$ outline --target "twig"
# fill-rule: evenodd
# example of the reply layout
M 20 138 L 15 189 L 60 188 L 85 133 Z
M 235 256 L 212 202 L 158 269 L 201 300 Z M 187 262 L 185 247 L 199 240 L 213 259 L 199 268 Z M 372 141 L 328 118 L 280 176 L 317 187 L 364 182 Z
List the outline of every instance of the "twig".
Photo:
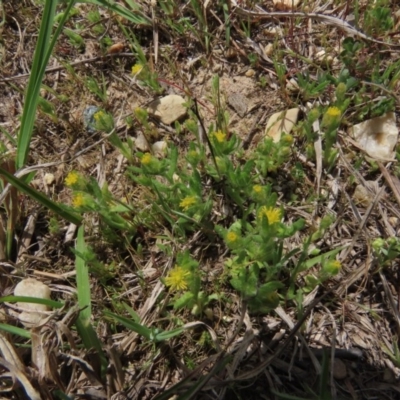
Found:
M 103 56 L 99 56 L 82 60 L 76 61 L 67 65 L 73 67 L 81 64 L 92 63 L 100 61 L 103 61 L 108 58 L 121 57 L 136 57 L 136 55 L 132 53 L 116 53 L 112 54 L 108 54 Z M 30 73 L 26 73 L 28 74 L 23 74 L 5 78 L 0 78 L 0 82 L 8 82 L 16 80 L 30 77 Z M 59 65 L 45 69 L 45 73 L 57 72 L 67 68 L 67 67 L 63 65 Z
M 234 8 L 234 12 L 249 17 L 253 17 L 259 19 L 269 19 L 282 17 L 287 18 L 309 18 L 321 21 L 324 23 L 335 26 L 343 30 L 352 35 L 370 42 L 396 49 L 400 49 L 400 44 L 392 44 L 377 40 L 356 29 L 347 22 L 337 17 L 318 13 L 292 12 L 274 12 L 276 11 L 267 12 L 257 5 L 258 12 L 247 10 L 239 7 L 236 0 L 231 0 L 231 4 Z

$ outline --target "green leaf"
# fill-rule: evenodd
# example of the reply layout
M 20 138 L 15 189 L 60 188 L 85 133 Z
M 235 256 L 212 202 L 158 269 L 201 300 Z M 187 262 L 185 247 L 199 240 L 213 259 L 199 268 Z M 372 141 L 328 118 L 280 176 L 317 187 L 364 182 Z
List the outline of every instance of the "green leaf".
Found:
M 139 11 L 139 6 L 131 1 L 129 2 L 131 6 L 135 10 L 131 11 L 122 6 L 117 3 L 105 0 L 85 0 L 80 2 L 83 3 L 93 4 L 97 5 L 102 6 L 110 10 L 132 22 L 135 24 L 146 25 L 151 26 L 152 24 L 151 20 L 145 15 Z
M 35 121 L 41 83 L 52 51 L 72 8 L 76 0 L 70 0 L 58 26 L 51 40 L 51 34 L 53 29 L 55 12 L 58 2 L 53 0 L 46 0 L 33 60 L 30 76 L 26 93 L 21 121 L 21 125 L 18 136 L 18 141 L 16 161 L 16 168 L 19 169 L 25 165 L 27 159 Z
M 259 274 L 258 267 L 254 264 L 247 267 L 242 267 L 235 276 L 231 279 L 230 283 L 235 289 L 239 291 L 244 298 L 249 298 L 253 297 L 257 294 L 257 290 L 259 278 Z
M 134 321 L 125 317 L 123 317 L 106 310 L 103 311 L 105 315 L 113 318 L 120 323 L 129 329 L 143 336 L 148 340 L 151 340 L 153 332 L 152 329 L 150 329 L 141 324 Z
M 6 324 L 0 323 L 0 330 L 10 333 L 14 335 L 19 335 L 17 336 L 23 337 L 27 339 L 31 339 L 31 335 L 30 332 L 24 329 L 10 325 Z
M 179 309 L 186 307 L 191 308 L 193 305 L 194 297 L 193 293 L 189 292 L 186 292 L 180 297 L 174 301 L 174 309 L 178 310 Z
M 64 305 L 63 303 L 59 302 L 49 299 L 45 299 L 36 297 L 24 296 L 15 296 L 9 295 L 11 296 L 5 296 L 0 298 L 0 303 L 7 302 L 13 303 L 18 302 L 30 303 L 46 305 L 50 308 L 54 308 L 59 309 L 63 307 Z
M 317 264 L 321 263 L 325 260 L 331 259 L 331 258 L 335 256 L 342 250 L 348 246 L 341 246 L 337 248 L 320 255 L 317 256 L 311 259 L 304 261 L 304 262 L 302 270 L 311 268 L 313 266 Z
M 97 350 L 97 354 L 101 365 L 102 377 L 105 373 L 107 368 L 107 360 L 102 349 L 102 344 L 98 337 L 96 332 L 91 324 L 91 292 L 88 267 L 84 259 L 77 254 L 84 254 L 87 252 L 87 248 L 84 238 L 84 229 L 82 225 L 78 230 L 76 245 L 76 258 L 75 262 L 76 268 L 76 275 L 78 299 L 78 303 L 81 310 L 76 322 L 76 326 L 79 334 L 86 349 L 93 349 Z
M 28 185 L 22 180 L 14 176 L 4 169 L 0 167 L 0 175 L 4 176 L 9 183 L 15 187 L 21 192 L 26 194 L 34 200 L 38 202 L 61 217 L 74 224 L 80 225 L 82 221 L 82 217 L 71 211 L 65 206 L 59 204 L 52 201 L 46 196 Z

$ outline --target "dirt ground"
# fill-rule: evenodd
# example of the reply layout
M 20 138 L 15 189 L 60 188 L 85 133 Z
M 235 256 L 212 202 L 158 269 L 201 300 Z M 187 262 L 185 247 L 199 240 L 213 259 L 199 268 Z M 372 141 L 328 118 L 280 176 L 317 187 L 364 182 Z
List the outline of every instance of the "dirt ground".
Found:
M 194 318 L 188 311 L 177 314 L 175 322 L 198 323 L 194 329 L 157 346 L 104 317 L 102 310 L 113 308 L 117 301 L 127 302 L 148 326 L 164 323 L 160 297 L 166 289 L 160 280 L 172 258 L 162 251 L 171 232 L 160 228 L 159 232 L 143 231 L 129 250 L 111 246 L 96 230 L 96 219 L 88 216 L 87 240 L 103 263 L 118 265 L 116 274 L 104 285 L 95 274 L 90 275 L 93 319 L 108 362 L 108 374 L 100 379 L 96 356 L 82 347 L 75 328 L 64 320 L 67 308 L 53 321 L 63 321 L 64 325 L 50 324 L 33 332 L 41 336 L 50 361 L 43 377 L 32 360 L 31 340 L 6 333 L 24 367 L 24 373 L 43 399 L 61 398 L 158 399 L 170 398 L 229 399 L 399 399 L 400 279 L 398 257 L 382 269 L 372 254 L 372 238 L 398 237 L 400 218 L 395 192 L 399 186 L 397 161 L 371 166 L 365 156 L 348 137 L 345 123 L 338 130 L 339 161 L 333 171 L 318 171 L 317 161 L 306 158 L 305 138 L 300 133 L 311 106 L 328 106 L 334 97 L 333 85 L 314 96 L 295 86 L 298 73 L 315 82 L 322 71 L 337 76 L 343 68 L 343 40 L 352 34 L 322 20 L 307 18 L 253 18 L 249 37 L 244 34 L 242 21 L 246 18 L 231 7 L 231 46 L 226 49 L 221 9 L 207 1 L 201 3 L 212 34 L 208 51 L 191 31 L 182 36 L 171 29 L 162 9 L 142 1 L 142 12 L 158 24 L 157 57 L 155 47 L 154 25 L 136 25 L 92 4 L 76 4 L 77 14 L 68 23 L 67 28 L 78 30 L 85 43 L 79 47 L 62 33 L 47 69 L 40 96 L 52 106 L 42 105 L 38 112 L 27 166 L 36 166 L 36 174 L 30 184 L 58 203 L 71 204 L 71 196 L 64 179 L 72 169 L 106 184 L 117 199 L 140 199 L 140 188 L 126 176 L 128 163 L 101 132 L 89 133 L 84 124 L 83 111 L 92 104 L 114 115 L 120 140 L 142 140 L 142 127 L 126 122 L 138 107 L 145 108 L 155 99 L 171 94 L 197 100 L 205 127 L 215 122 L 212 82 L 219 75 L 220 103 L 229 120 L 229 132 L 235 132 L 243 143 L 243 160 L 264 140 L 266 123 L 272 114 L 298 106 L 300 117 L 292 133 L 295 140 L 290 161 L 268 178 L 279 193 L 279 204 L 285 207 L 287 220 L 305 218 L 308 235 L 325 215 L 333 216 L 335 223 L 317 243 L 324 250 L 344 246 L 340 254 L 342 269 L 338 275 L 320 285 L 302 299 L 303 316 L 290 301 L 267 315 L 244 315 L 241 298 L 231 287 L 223 287 L 226 302 L 212 305 L 213 317 Z M 61 221 L 58 230 L 51 229 L 51 214 L 25 195 L 19 195 L 21 212 L 16 231 L 13 258 L 1 260 L 1 295 L 9 295 L 22 278 L 33 277 L 49 285 L 53 298 L 69 302 L 71 309 L 76 299 L 75 256 L 71 250 L 76 228 Z M 3 1 L 0 52 L 0 122 L 1 164 L 15 157 L 17 135 L 43 7 L 38 1 Z M 227 250 L 222 243 L 210 244 L 205 236 L 195 232 L 179 250 L 186 249 L 201 263 L 205 287 L 211 288 L 214 276 L 222 275 Z M 175 126 L 151 119 L 154 135 L 145 137 L 145 147 L 162 140 L 177 146 L 182 155 L 196 138 L 187 131 L 177 134 Z M 374 53 L 382 52 L 381 71 L 398 60 L 399 50 L 354 36 L 366 44 L 353 75 L 362 81 L 371 78 L 369 69 L 360 70 Z M 125 33 L 131 31 L 142 48 L 152 70 L 158 74 L 160 94 L 131 75 L 138 57 Z M 26 398 L 20 382 L 7 363 L 0 360 L 0 397 L 14 399 Z M 354 202 L 355 185 L 375 180 L 385 194 L 369 208 Z M 310 3 L 307 10 L 343 19 L 355 13 L 349 1 L 329 4 Z M 92 10 L 99 9 L 104 32 L 97 35 L 87 17 Z M 190 3 L 182 3 L 181 14 L 171 15 L 176 20 L 184 16 L 197 24 Z M 124 45 L 121 53 L 109 54 L 102 38 Z M 358 122 L 357 106 L 352 103 L 346 116 L 347 126 Z M 3 303 L 4 324 L 22 326 Z M 365 86 L 365 97 L 387 96 L 385 90 Z M 88 78 L 95 79 L 104 95 L 103 100 L 88 87 Z M 392 1 L 390 7 L 398 27 L 400 7 Z M 322 49 L 333 58 L 331 64 L 318 61 Z M 299 179 L 292 174 L 294 165 L 300 165 L 305 176 Z M 286 71 L 282 81 L 275 67 L 278 59 Z M 199 345 L 204 330 L 211 336 L 209 345 Z M 259 4 L 266 10 L 276 10 L 271 0 Z M 397 82 L 389 88 L 396 97 L 400 94 Z M 303 232 L 286 246 L 293 249 Z M 361 15 L 369 3 L 360 2 Z M 392 43 L 399 47 L 398 36 L 393 35 Z M 252 2 L 243 2 L 243 8 L 251 9 Z M 6 213 L 3 207 L 0 211 L 5 226 Z M 176 392 L 165 391 L 177 384 Z M 197 385 L 192 397 L 187 393 Z M 399 112 L 398 102 L 391 111 Z M 388 348 L 397 358 L 388 356 Z

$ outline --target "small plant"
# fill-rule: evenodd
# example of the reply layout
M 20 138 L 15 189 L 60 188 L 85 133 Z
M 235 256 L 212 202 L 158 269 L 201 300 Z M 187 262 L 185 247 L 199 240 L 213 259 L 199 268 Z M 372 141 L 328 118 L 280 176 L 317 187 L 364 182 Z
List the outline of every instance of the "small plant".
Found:
M 201 290 L 201 273 L 199 263 L 191 258 L 188 252 L 177 255 L 176 264 L 174 268 L 170 270 L 164 280 L 166 286 L 173 292 L 177 292 L 172 302 L 174 309 L 180 309 L 185 307 L 191 310 L 191 313 L 196 316 L 200 315 L 204 312 L 210 313 L 212 311 L 205 308 L 212 300 L 216 300 L 220 297 L 216 294 L 207 295 L 204 291 Z

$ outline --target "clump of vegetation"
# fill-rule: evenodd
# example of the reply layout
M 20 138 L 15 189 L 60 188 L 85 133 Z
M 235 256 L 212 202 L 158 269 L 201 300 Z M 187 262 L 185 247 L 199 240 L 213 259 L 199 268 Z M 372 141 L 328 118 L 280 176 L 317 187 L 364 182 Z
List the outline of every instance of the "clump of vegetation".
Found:
M 33 275 L 51 284 L 54 300 L 11 295 L 0 298 L 7 319 L 0 325 L 1 337 L 9 345 L 15 364 L 3 354 L 2 368 L 15 376 L 18 385 L 8 392 L 35 398 L 70 398 L 91 384 L 103 396 L 123 395 L 127 398 L 189 399 L 211 390 L 218 398 L 243 397 L 242 384 L 253 381 L 252 394 L 287 398 L 350 398 L 337 374 L 336 360 L 361 359 L 352 348 L 364 341 L 374 354 L 365 355 L 365 383 L 389 365 L 398 375 L 399 359 L 396 301 L 392 287 L 400 246 L 397 237 L 399 196 L 395 189 L 399 168 L 364 155 L 355 139 L 348 140 L 347 127 L 396 110 L 399 64 L 383 46 L 390 48 L 395 29 L 394 6 L 387 1 L 329 5 L 331 16 L 336 6 L 353 16 L 359 29 L 351 38 L 320 23 L 312 53 L 304 51 L 303 13 L 274 22 L 278 33 L 270 50 L 261 34 L 269 34 L 262 22 L 267 14 L 224 0 L 212 5 L 195 0 L 185 2 L 162 0 L 156 7 L 140 1 L 123 4 L 102 0 L 53 2 L 45 0 L 38 4 L 2 5 L 4 35 L 10 35 L 10 16 L 15 14 L 20 26 L 38 8 L 43 18 L 26 28 L 38 40 L 29 44 L 33 62 L 26 91 L 11 83 L 18 71 L 15 65 L 1 82 L 23 106 L 18 126 L 14 118 L 2 114 L 0 149 L 1 202 L 0 253 L 4 293 L 10 293 L 17 280 Z M 188 115 L 166 127 L 147 106 L 170 91 L 184 96 Z M 293 129 L 274 139 L 264 133 L 266 116 L 295 106 L 302 112 Z M 55 311 L 39 327 L 22 326 L 9 303 L 40 303 Z M 229 96 L 254 82 L 257 100 L 242 116 L 230 109 Z M 366 180 L 389 185 L 385 197 L 368 189 L 362 201 L 352 196 L 358 184 L 367 189 Z M 30 234 L 34 241 L 21 244 L 27 218 L 34 213 L 37 223 Z M 302 5 L 319 22 L 324 11 L 311 1 Z M 391 325 L 377 304 L 389 306 L 395 323 Z M 94 111 L 89 125 L 81 118 L 85 108 Z M 24 363 L 18 354 L 18 347 L 27 348 Z M 267 374 L 270 387 L 266 388 L 259 374 Z M 4 375 L 3 387 L 8 389 L 13 381 Z M 311 361 L 299 360 L 298 353 L 307 353 Z M 157 382 L 153 387 L 142 386 L 142 380 Z M 51 59 L 59 63 L 55 71 L 49 67 Z M 285 371 L 276 380 L 275 367 Z M 162 152 L 155 145 L 162 137 Z M 246 72 L 235 73 L 237 64 Z

